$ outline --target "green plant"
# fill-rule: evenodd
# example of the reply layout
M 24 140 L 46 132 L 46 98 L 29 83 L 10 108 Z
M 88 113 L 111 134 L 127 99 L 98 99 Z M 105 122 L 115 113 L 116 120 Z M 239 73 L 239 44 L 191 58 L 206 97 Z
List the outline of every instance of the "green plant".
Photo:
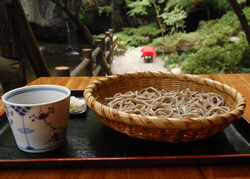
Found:
M 153 39 L 154 38 L 158 36 L 161 32 L 161 31 L 158 27 L 157 23 L 153 23 L 146 25 L 142 25 L 138 28 L 137 29 L 135 32 L 136 35 L 145 36 L 146 36 Z
M 181 7 L 177 6 L 175 6 L 173 10 L 170 12 L 165 12 L 160 15 L 160 16 L 163 20 L 163 22 L 170 31 L 171 34 L 178 31 L 184 31 L 185 28 L 185 26 L 186 28 L 184 19 L 185 20 L 187 16 L 186 11 L 184 11 Z
M 129 31 L 132 29 L 128 28 L 124 28 L 123 31 L 116 33 L 113 35 L 117 36 L 118 40 L 117 38 L 117 41 L 121 41 L 125 44 L 127 45 L 125 46 L 129 46 L 129 45 L 132 39 L 132 36 L 133 32 L 132 35 Z
M 192 51 L 187 51 L 185 52 L 184 52 L 180 55 L 175 55 L 175 58 L 173 59 L 171 59 L 168 57 L 163 58 L 165 59 L 164 62 L 164 67 L 166 67 L 172 65 L 172 68 L 178 66 L 187 59 L 190 55 L 194 54 L 194 52 Z M 176 64 L 174 67 L 173 64 Z
M 133 34 L 132 39 L 130 43 L 131 46 L 142 46 L 147 44 L 151 41 L 150 38 L 141 36 L 134 35 Z
M 186 51 L 181 54 L 182 55 L 177 56 L 176 61 L 175 59 L 176 63 L 181 63 L 185 61 L 187 59 L 188 59 L 189 56 L 194 54 L 196 52 L 192 51 Z
M 79 17 L 82 22 L 86 17 L 85 11 L 82 5 L 80 6 L 80 10 Z
M 201 28 L 203 28 L 201 32 L 203 37 L 201 40 L 202 47 L 210 47 L 216 45 L 218 45 L 223 46 L 224 44 L 229 42 L 229 38 L 232 36 L 237 35 L 241 29 L 241 26 L 235 14 L 231 11 L 230 11 L 220 19 L 212 20 L 210 21 Z
M 250 64 L 248 61 L 250 53 L 250 48 L 246 39 L 245 38 L 241 38 L 240 40 L 235 43 L 226 46 L 226 47 L 229 52 L 227 56 L 225 56 L 225 62 L 226 68 L 225 72 L 228 73 L 236 73 L 241 72 L 244 66 L 247 66 L 247 63 Z
M 106 16 L 109 16 L 112 11 L 113 10 L 111 6 L 104 6 L 102 7 L 98 6 L 98 10 L 99 8 L 98 12 L 100 17 L 103 13 L 106 13 Z
M 197 53 L 190 55 L 188 59 L 185 60 L 182 64 L 182 70 L 190 74 L 205 74 L 218 73 L 222 73 L 224 72 L 224 68 L 225 66 L 223 65 L 224 57 L 227 53 L 225 49 L 219 46 L 214 46 L 212 47 L 204 48 L 200 49 Z
M 188 34 L 179 32 L 177 33 L 172 34 L 174 35 L 169 35 L 165 36 L 164 41 L 165 42 L 163 42 L 161 37 L 160 37 L 153 39 L 152 43 L 148 44 L 151 46 L 154 46 L 156 49 L 157 54 L 169 54 L 173 53 L 175 54 L 179 53 L 176 51 L 176 46 L 181 38 L 184 36 L 188 36 L 186 35 Z
M 168 0 L 165 7 L 164 11 L 169 12 L 170 12 L 171 9 L 174 9 L 175 6 L 180 6 L 186 9 L 186 8 L 190 7 L 192 1 L 194 4 L 194 0 Z
M 186 72 L 186 73 L 195 74 L 200 74 L 223 73 L 237 73 L 242 72 L 243 66 L 244 68 L 244 63 L 242 63 L 242 61 L 246 56 L 248 57 L 250 53 L 250 47 L 249 47 L 246 39 L 245 38 L 241 38 L 240 40 L 234 43 L 230 43 L 226 44 L 223 46 L 218 46 L 208 47 L 200 49 L 197 53 L 193 54 L 190 55 L 182 64 L 182 70 Z
M 194 74 L 200 74 L 223 73 L 238 73 L 243 72 L 243 68 L 249 65 L 250 66 L 249 60 L 250 54 L 250 49 L 239 21 L 235 14 L 231 10 L 220 19 L 212 20 L 202 27 L 201 33 L 200 46 L 196 53 L 189 56 L 182 64 L 182 70 L 187 73 Z M 250 18 L 250 8 L 245 8 L 244 12 L 247 18 Z M 230 37 L 237 36 L 240 40 L 236 42 L 230 42 Z
M 158 36 L 161 32 L 158 28 L 156 23 L 151 23 L 153 24 L 146 25 L 142 25 L 137 28 L 123 28 L 123 31 L 121 32 L 115 33 L 116 36 L 128 46 L 140 46 L 149 44 L 152 40 Z
M 142 0 L 138 1 L 127 1 L 127 4 L 128 6 L 131 10 L 127 13 L 129 16 L 140 15 L 145 15 L 149 14 L 147 13 L 147 9 L 152 6 L 151 5 L 151 4 L 149 0 Z

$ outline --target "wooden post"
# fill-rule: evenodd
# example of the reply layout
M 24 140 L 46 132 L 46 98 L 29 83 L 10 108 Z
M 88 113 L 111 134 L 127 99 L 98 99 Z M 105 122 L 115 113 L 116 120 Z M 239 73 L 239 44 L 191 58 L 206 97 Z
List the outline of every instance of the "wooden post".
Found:
M 113 36 L 113 29 L 109 29 L 110 35 L 110 64 L 114 63 L 113 62 L 113 53 L 114 49 Z
M 112 50 L 110 48 L 111 38 L 111 34 L 108 30 L 105 34 L 107 35 L 105 36 L 109 38 L 109 40 L 106 45 L 106 52 Z M 109 55 L 106 60 L 107 60 L 108 64 L 111 64 L 111 59 L 110 55 Z
M 103 59 L 104 45 L 104 39 L 99 39 L 95 41 L 96 47 L 100 47 L 101 49 L 100 53 L 96 56 L 96 66 L 98 67 L 100 64 L 101 68 L 101 69 L 98 75 L 99 76 L 105 76 L 105 71 Z
M 106 58 L 105 55 L 104 55 L 103 56 L 103 61 L 105 69 L 106 74 L 108 75 L 112 75 L 113 74 L 108 63 Z M 106 37 L 99 37 L 101 38 L 98 38 L 102 40 L 103 48 L 104 46 L 103 53 L 103 54 L 105 54 L 107 50 L 107 46 L 105 40 L 106 42 Z
M 88 71 L 86 69 L 87 66 L 90 62 L 90 60 L 86 58 L 84 58 L 80 64 L 70 73 L 70 76 L 79 76 L 81 74 L 85 76 L 87 74 L 84 72 Z
M 99 40 L 103 41 L 98 43 L 102 43 L 103 44 L 99 44 L 103 47 L 102 49 L 104 54 L 106 50 L 105 40 L 105 37 L 103 36 L 98 38 L 100 39 Z
M 86 68 L 87 70 L 87 76 L 93 76 L 93 66 L 92 53 L 92 49 L 82 49 L 82 59 L 84 60 L 85 58 L 89 59 L 89 62 Z
M 70 76 L 70 68 L 66 66 L 57 66 L 59 67 L 55 67 L 55 76 L 59 77 L 60 76 Z

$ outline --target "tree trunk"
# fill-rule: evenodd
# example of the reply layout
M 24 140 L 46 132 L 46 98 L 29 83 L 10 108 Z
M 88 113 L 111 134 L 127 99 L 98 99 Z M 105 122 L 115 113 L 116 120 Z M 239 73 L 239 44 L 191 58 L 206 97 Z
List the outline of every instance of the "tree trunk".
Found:
M 153 4 L 156 12 L 157 20 L 158 25 L 161 31 L 163 46 L 162 44 L 163 51 L 163 55 L 165 55 L 165 48 L 164 44 L 165 42 L 164 35 L 164 31 L 161 24 L 160 20 L 159 16 L 160 18 L 159 14 L 159 10 L 158 12 L 157 6 L 155 2 L 155 0 L 153 0 Z
M 160 18 L 159 14 L 159 10 L 158 12 L 157 6 L 155 2 L 155 0 L 153 0 L 153 3 L 156 13 L 157 22 L 159 27 L 160 28 L 163 41 L 164 44 L 164 31 L 161 24 L 160 20 L 159 16 Z
M 232 8 L 236 14 L 241 24 L 243 29 L 245 32 L 248 43 L 250 46 L 250 27 L 249 27 L 247 19 L 244 13 L 241 8 L 237 2 L 237 0 L 229 0 L 230 3 Z

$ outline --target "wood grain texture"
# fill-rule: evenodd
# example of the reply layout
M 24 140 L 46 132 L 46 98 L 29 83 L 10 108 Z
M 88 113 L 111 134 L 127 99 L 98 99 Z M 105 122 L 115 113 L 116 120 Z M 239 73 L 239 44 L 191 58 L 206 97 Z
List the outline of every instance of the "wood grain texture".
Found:
M 51 178 L 55 179 L 57 178 L 64 179 L 62 178 L 73 179 L 79 178 L 88 179 L 110 179 L 114 178 L 125 179 L 130 179 L 134 178 L 139 179 L 153 179 L 151 178 L 160 179 L 177 179 L 181 178 L 194 179 L 202 179 L 206 178 L 211 179 L 220 179 L 224 178 L 231 179 L 246 179 L 250 178 L 250 167 L 244 166 L 214 166 L 196 167 L 183 166 L 179 167 L 147 168 L 103 168 L 81 169 L 54 169 L 48 170 L 0 170 L 0 178 L 6 178 L 10 179 L 19 178 Z
M 107 179 L 117 178 L 121 179 L 134 178 L 138 179 L 143 178 L 143 179 L 152 178 L 160 179 L 163 178 L 191 178 L 195 179 L 210 178 L 218 179 L 225 178 L 229 179 L 238 178 L 245 179 L 250 178 L 250 165 L 225 165 L 215 166 L 211 165 L 201 166 L 196 166 L 163 167 L 157 168 L 152 166 L 152 168 L 95 168 L 87 169 L 89 168 L 79 169 L 69 169 L 23 170 L 0 170 L 0 178 L 10 178 L 8 179 L 17 178 L 84 178 L 102 178 Z M 199 75 L 199 76 L 208 78 L 213 79 L 226 84 L 236 89 L 244 95 L 247 101 L 247 107 L 244 115 L 249 118 L 250 116 L 250 92 L 250 74 L 227 74 L 225 75 Z M 88 84 L 97 79 L 103 77 L 42 77 L 38 79 L 28 84 L 28 85 L 45 84 L 55 84 L 65 86 L 71 89 L 85 89 Z M 3 105 L 0 101 L 0 111 L 3 111 Z

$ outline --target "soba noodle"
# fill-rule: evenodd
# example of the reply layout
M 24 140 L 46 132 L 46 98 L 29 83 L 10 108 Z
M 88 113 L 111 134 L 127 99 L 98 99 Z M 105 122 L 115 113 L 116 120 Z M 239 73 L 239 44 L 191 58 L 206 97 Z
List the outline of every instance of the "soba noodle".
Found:
M 158 90 L 152 87 L 149 87 L 142 90 L 134 92 L 130 91 L 124 94 L 118 93 L 111 97 L 105 99 L 106 105 L 112 108 L 120 110 L 124 112 L 132 113 L 141 115 L 162 117 L 181 118 L 204 117 L 210 116 L 214 116 L 229 112 L 230 110 L 228 107 L 224 106 L 224 98 L 220 94 L 214 93 L 206 93 L 191 91 L 187 87 L 187 89 L 179 92 L 162 90 Z

